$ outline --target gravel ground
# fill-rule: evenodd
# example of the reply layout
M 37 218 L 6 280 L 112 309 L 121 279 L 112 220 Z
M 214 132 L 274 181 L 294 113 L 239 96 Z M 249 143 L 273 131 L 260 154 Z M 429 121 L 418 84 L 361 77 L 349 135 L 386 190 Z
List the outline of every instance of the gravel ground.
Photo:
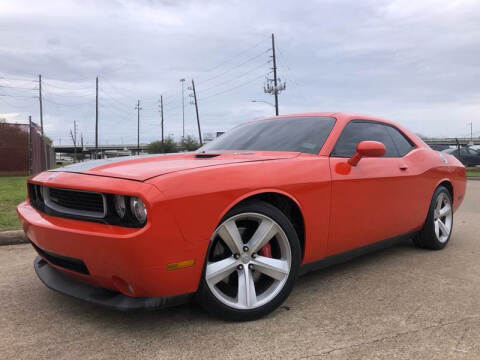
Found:
M 264 319 L 247 323 L 227 323 L 209 317 L 195 304 L 154 312 L 119 313 L 103 309 L 56 293 L 48 289 L 37 279 L 33 269 L 34 250 L 28 245 L 0 246 L 0 323 L 0 359 L 120 359 L 129 358 L 186 359 L 197 358 L 248 359 L 252 358 L 275 359 L 472 359 L 480 359 L 480 211 L 480 181 L 469 181 L 465 203 L 455 217 L 454 232 L 449 246 L 443 251 L 436 252 L 415 249 L 409 242 L 347 263 L 309 274 L 300 278 L 292 294 L 282 307 Z

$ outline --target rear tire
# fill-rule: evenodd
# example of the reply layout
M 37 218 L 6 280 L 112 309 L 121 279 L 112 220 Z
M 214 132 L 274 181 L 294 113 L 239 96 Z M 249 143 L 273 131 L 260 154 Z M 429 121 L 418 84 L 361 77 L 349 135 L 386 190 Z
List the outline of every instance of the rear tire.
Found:
M 453 227 L 453 205 L 452 198 L 448 189 L 443 186 L 439 186 L 434 192 L 425 224 L 418 234 L 412 239 L 415 245 L 420 248 L 435 250 L 441 250 L 446 246 L 450 239 Z
M 281 305 L 291 292 L 298 273 L 301 255 L 301 251 L 297 234 L 291 222 L 279 209 L 268 203 L 261 201 L 249 201 L 234 208 L 226 214 L 212 236 L 205 260 L 205 265 L 197 297 L 202 307 L 212 315 L 226 320 L 245 321 L 257 319 L 266 315 Z

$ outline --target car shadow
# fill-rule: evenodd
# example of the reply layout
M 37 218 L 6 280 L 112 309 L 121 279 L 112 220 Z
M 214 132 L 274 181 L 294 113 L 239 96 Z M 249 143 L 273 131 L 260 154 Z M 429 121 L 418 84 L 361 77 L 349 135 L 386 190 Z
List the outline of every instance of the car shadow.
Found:
M 155 310 L 138 310 L 126 312 L 122 312 L 98 306 L 45 289 L 48 303 L 54 308 L 55 313 L 60 313 L 74 321 L 94 323 L 98 327 L 124 327 L 126 323 L 131 331 L 141 331 L 147 329 L 154 329 L 158 331 L 171 331 L 173 326 L 177 331 L 194 326 L 201 328 L 208 325 L 225 324 L 226 321 L 213 317 L 194 302 L 170 308 Z M 294 289 L 295 297 L 302 296 L 302 291 L 321 291 L 323 285 L 328 282 L 335 282 L 335 278 L 349 272 L 353 272 L 358 269 L 376 266 L 380 260 L 383 264 L 401 256 L 408 256 L 408 252 L 418 251 L 410 241 L 405 241 L 388 248 L 364 255 L 346 262 L 308 273 L 299 278 Z M 280 308 L 259 321 L 268 321 L 280 317 L 284 311 L 289 311 L 291 306 L 288 300 Z

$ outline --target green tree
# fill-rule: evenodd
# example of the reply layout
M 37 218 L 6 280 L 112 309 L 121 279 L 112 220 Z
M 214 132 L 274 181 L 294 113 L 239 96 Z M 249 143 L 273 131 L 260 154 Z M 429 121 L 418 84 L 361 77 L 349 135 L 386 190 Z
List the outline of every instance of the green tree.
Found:
M 178 151 L 179 150 L 173 138 L 169 137 L 165 139 L 163 143 L 160 141 L 155 141 L 151 143 L 147 146 L 147 151 L 149 154 L 164 153 L 174 153 Z
M 182 151 L 193 151 L 197 150 L 200 146 L 199 142 L 194 138 L 192 136 L 188 136 L 184 138 L 183 142 L 180 143 L 179 146 Z
M 51 146 L 52 145 L 52 141 L 48 136 L 44 135 L 43 138 L 43 139 L 46 144 Z

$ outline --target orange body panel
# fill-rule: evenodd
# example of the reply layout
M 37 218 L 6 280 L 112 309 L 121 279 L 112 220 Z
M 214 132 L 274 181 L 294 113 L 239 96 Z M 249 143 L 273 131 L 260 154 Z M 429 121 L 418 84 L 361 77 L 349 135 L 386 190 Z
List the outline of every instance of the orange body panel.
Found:
M 402 158 L 363 158 L 357 166 L 351 167 L 345 158 L 337 158 L 329 156 L 345 125 L 352 119 L 368 119 L 391 123 L 387 121 L 359 115 L 316 113 L 295 116 L 331 116 L 336 118 L 335 126 L 318 155 L 283 152 L 227 152 L 213 158 L 198 159 L 191 153 L 140 158 L 104 164 L 81 172 L 70 172 L 68 167 L 59 172 L 45 172 L 32 178 L 30 182 L 43 185 L 81 190 L 136 196 L 144 201 L 148 210 L 147 224 L 142 228 L 129 228 L 51 216 L 34 209 L 27 200 L 17 208 L 28 238 L 43 250 L 83 260 L 90 271 L 90 275 L 82 275 L 63 269 L 59 269 L 86 282 L 105 288 L 116 289 L 112 277 L 119 277 L 133 286 L 137 297 L 159 297 L 177 295 L 196 291 L 203 269 L 205 256 L 211 236 L 226 212 L 242 200 L 261 193 L 276 193 L 288 197 L 298 205 L 303 217 L 305 234 L 302 264 L 385 239 L 420 229 L 424 222 L 433 192 L 440 183 L 447 181 L 453 186 L 455 210 L 459 207 L 465 192 L 465 169 L 453 156 L 444 155 L 448 162 L 408 131 L 395 125 L 413 140 L 416 148 Z M 194 266 L 172 271 L 167 271 L 167 264 L 183 261 L 195 259 Z

